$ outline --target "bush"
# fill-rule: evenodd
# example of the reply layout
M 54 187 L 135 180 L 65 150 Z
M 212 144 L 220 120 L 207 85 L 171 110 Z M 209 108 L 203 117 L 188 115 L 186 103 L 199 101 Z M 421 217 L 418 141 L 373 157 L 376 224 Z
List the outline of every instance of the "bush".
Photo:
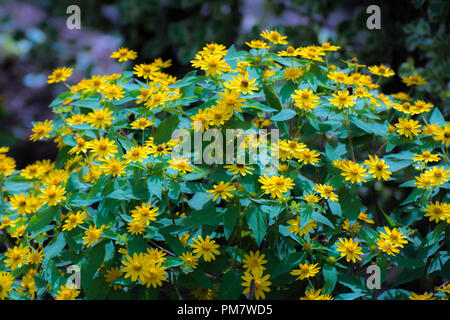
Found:
M 341 62 L 342 68 L 328 62 L 340 47 L 328 44 L 295 48 L 278 32 L 266 30 L 260 34 L 265 40 L 248 41 L 249 51 L 208 43 L 190 63 L 201 72 L 191 71 L 181 81 L 163 72 L 170 62 L 159 59 L 127 69 L 127 64 L 136 58 L 137 52 L 122 48 L 110 55 L 124 65 L 122 74 L 97 75 L 73 85 L 66 84 L 73 70 L 67 67 L 56 69 L 49 77 L 48 83 L 62 83 L 69 88 L 50 104 L 56 118 L 34 124 L 31 140 L 54 139 L 60 151 L 55 161 L 43 160 L 17 171 L 6 147 L 1 149 L 0 164 L 2 251 L 0 255 L 0 298 L 21 299 L 175 299 L 180 298 L 217 299 L 357 299 L 429 299 L 446 297 L 450 292 L 443 279 L 449 279 L 448 244 L 450 209 L 448 203 L 448 149 L 450 128 L 438 108 L 425 101 L 413 98 L 415 87 L 427 82 L 415 74 L 401 80 L 412 88 L 411 92 L 386 95 L 378 91 L 379 82 L 396 74 L 384 65 L 366 67 L 354 59 Z M 396 203 L 390 213 L 384 210 L 377 197 Z M 372 269 L 375 276 L 366 280 Z

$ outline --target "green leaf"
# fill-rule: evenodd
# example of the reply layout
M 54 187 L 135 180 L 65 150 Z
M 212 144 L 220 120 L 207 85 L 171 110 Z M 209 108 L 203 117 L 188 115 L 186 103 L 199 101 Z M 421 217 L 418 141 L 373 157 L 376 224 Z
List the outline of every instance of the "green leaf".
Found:
M 223 216 L 224 228 L 224 234 L 227 240 L 229 239 L 233 232 L 237 223 L 239 214 L 239 211 L 237 207 L 228 207 L 226 211 Z
M 436 106 L 431 114 L 429 121 L 430 124 L 437 124 L 442 127 L 446 125 L 446 122 L 444 117 L 437 106 Z
M 343 213 L 346 218 L 351 222 L 356 221 L 360 212 L 361 212 L 361 203 L 359 197 L 354 193 L 350 190 L 347 188 L 345 186 L 339 194 L 339 203 L 341 207 Z
M 241 274 L 238 270 L 229 270 L 223 277 L 222 283 L 219 289 L 218 296 L 218 300 L 236 300 L 240 297 L 242 290 L 241 281 L 242 283 Z
M 196 270 L 189 274 L 189 278 L 190 278 L 196 283 L 200 286 L 203 287 L 213 290 L 215 290 L 211 281 L 202 270 L 198 269 Z
M 278 110 L 281 110 L 281 104 L 278 98 L 270 88 L 266 86 L 263 86 L 263 91 L 266 98 L 266 100 L 269 104 L 269 106 L 274 108 Z
M 25 231 L 25 233 L 29 233 L 34 232 L 38 233 L 53 221 L 53 220 L 59 212 L 59 207 L 53 206 L 52 207 L 48 207 L 38 211 L 37 213 L 33 215 L 29 222 Z
M 273 121 L 286 121 L 291 119 L 295 117 L 296 116 L 296 112 L 294 110 L 290 109 L 284 109 L 270 118 Z
M 170 139 L 173 132 L 177 127 L 179 123 L 179 119 L 177 115 L 171 115 L 171 116 L 162 121 L 156 129 L 154 140 L 154 143 L 157 145 L 166 142 Z
M 332 229 L 334 229 L 334 226 L 330 220 L 324 216 L 315 211 L 312 214 L 311 218 L 316 221 L 326 225 L 330 227 Z
M 83 288 L 88 288 L 95 274 L 103 262 L 105 255 L 105 243 L 104 241 L 92 247 L 89 251 L 85 260 L 81 267 L 81 283 Z
M 86 296 L 87 300 L 105 300 L 107 296 L 110 289 L 109 283 L 106 282 L 103 277 L 97 277 L 91 281 L 88 288 L 86 292 Z
M 162 236 L 163 236 L 167 243 L 174 253 L 178 256 L 182 255 L 182 254 L 185 250 L 184 246 L 183 245 L 178 238 L 174 236 L 167 232 L 160 232 Z
M 267 213 L 261 211 L 260 207 L 258 206 L 251 205 L 248 209 L 245 217 L 249 226 L 252 229 L 255 240 L 259 246 L 264 238 L 266 234 L 268 224 L 267 219 Z
M 337 281 L 337 271 L 335 267 L 327 264 L 324 266 L 322 271 L 325 283 L 323 289 L 323 293 L 326 294 L 331 294 L 333 291 Z

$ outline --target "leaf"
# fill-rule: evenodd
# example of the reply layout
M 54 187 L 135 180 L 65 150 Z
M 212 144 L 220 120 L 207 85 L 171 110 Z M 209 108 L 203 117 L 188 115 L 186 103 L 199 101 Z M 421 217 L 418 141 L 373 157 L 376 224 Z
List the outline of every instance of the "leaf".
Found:
M 273 121 L 286 121 L 291 119 L 295 117 L 296 116 L 296 112 L 294 110 L 290 109 L 284 109 L 270 118 Z
M 81 267 L 81 283 L 83 288 L 88 288 L 95 274 L 103 262 L 105 255 L 105 242 L 103 241 L 92 248 L 87 254 L 85 261 Z
M 109 283 L 108 283 L 101 277 L 97 277 L 91 281 L 88 288 L 86 292 L 86 296 L 87 300 L 105 300 L 107 296 L 110 289 Z
M 156 129 L 154 140 L 154 144 L 158 145 L 159 144 L 166 142 L 170 139 L 173 132 L 177 127 L 179 123 L 179 120 L 177 115 L 171 115 L 171 116 L 162 121 Z
M 219 289 L 218 296 L 218 300 L 236 300 L 240 297 L 242 290 L 241 284 L 242 280 L 241 277 L 241 273 L 237 270 L 231 270 L 226 273 L 223 277 L 222 283 Z
M 213 290 L 215 290 L 211 281 L 201 269 L 198 269 L 189 274 L 189 278 L 190 278 L 200 286 L 203 287 Z
M 185 249 L 183 245 L 178 238 L 174 236 L 167 232 L 160 232 L 163 236 L 169 246 L 176 255 L 179 256 L 185 251 Z
M 66 243 L 64 235 L 64 233 L 60 233 L 53 242 L 45 247 L 44 250 L 45 255 L 44 262 L 48 262 L 52 258 L 60 254 L 63 248 L 65 247 Z
M 446 125 L 446 122 L 444 117 L 440 111 L 438 107 L 435 107 L 433 111 L 430 116 L 429 123 L 432 124 L 437 124 L 442 127 Z
M 267 219 L 267 214 L 261 210 L 259 206 L 251 205 L 248 209 L 245 217 L 248 224 L 252 230 L 255 240 L 259 246 L 264 238 L 266 234 L 268 224 Z
M 238 221 L 239 211 L 237 207 L 229 207 L 223 216 L 224 228 L 224 234 L 227 240 L 229 239 L 233 232 L 235 228 L 237 221 Z
M 59 212 L 59 207 L 53 206 L 52 207 L 48 207 L 42 210 L 40 210 L 35 214 L 32 217 L 29 222 L 25 231 L 25 233 L 29 233 L 34 232 L 38 233 L 53 221 L 53 220 Z
M 269 106 L 274 108 L 278 110 L 281 110 L 281 106 L 282 107 L 280 102 L 276 95 L 273 92 L 273 91 L 266 86 L 263 86 L 263 91 L 266 98 L 266 100 L 269 104 Z
M 345 217 L 351 222 L 356 221 L 360 212 L 361 208 L 361 203 L 359 198 L 356 194 L 351 192 L 348 188 L 344 187 L 340 193 L 339 194 L 339 203 L 341 206 L 342 211 Z
M 311 218 L 314 220 L 326 225 L 333 229 L 334 229 L 334 226 L 330 220 L 324 216 L 315 211 L 312 214 Z
M 331 294 L 333 291 L 337 281 L 337 271 L 335 267 L 327 264 L 324 266 L 322 271 L 325 283 L 323 289 L 323 293 L 326 294 Z

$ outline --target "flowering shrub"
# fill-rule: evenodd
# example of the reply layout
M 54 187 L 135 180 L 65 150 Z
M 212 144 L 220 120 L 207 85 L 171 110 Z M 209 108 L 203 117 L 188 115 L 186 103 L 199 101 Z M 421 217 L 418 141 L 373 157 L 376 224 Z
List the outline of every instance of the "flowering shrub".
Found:
M 449 278 L 448 243 L 450 212 L 448 197 L 450 127 L 438 109 L 422 97 L 414 98 L 414 87 L 427 82 L 418 75 L 404 75 L 401 80 L 412 90 L 389 95 L 377 91 L 379 81 L 396 73 L 384 65 L 365 67 L 354 58 L 334 66 L 327 61 L 340 48 L 331 44 L 294 48 L 279 32 L 266 30 L 260 34 L 265 40 L 248 41 L 249 52 L 213 43 L 207 45 L 192 59 L 192 65 L 201 71 L 192 71 L 180 80 L 163 72 L 170 62 L 159 59 L 126 70 L 127 65 L 138 54 L 123 47 L 110 56 L 124 64 L 122 74 L 95 75 L 70 86 L 66 80 L 73 74 L 70 68 L 57 68 L 49 78 L 48 83 L 62 83 L 69 88 L 50 104 L 56 118 L 34 124 L 31 141 L 54 139 L 60 151 L 55 161 L 41 160 L 18 171 L 6 148 L 1 148 L 0 163 L 1 210 L 0 299 L 23 299 L 168 299 L 299 299 L 424 299 L 445 298 L 450 292 L 445 280 Z M 395 192 L 397 188 L 407 189 L 410 193 L 388 213 L 377 203 L 377 192 Z M 273 161 L 249 159 L 253 150 L 266 144 Z M 226 132 L 233 132 L 238 139 L 224 159 L 222 140 Z M 372 264 L 379 267 L 379 279 L 371 284 L 367 270 Z M 187 145 L 187 151 L 181 156 L 176 152 Z

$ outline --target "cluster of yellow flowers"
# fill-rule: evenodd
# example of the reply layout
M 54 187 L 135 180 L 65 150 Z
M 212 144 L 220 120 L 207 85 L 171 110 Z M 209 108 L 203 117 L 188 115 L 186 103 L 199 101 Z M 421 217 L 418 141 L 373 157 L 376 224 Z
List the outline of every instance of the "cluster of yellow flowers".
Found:
M 169 281 L 171 285 L 191 272 L 204 281 L 188 293 L 199 299 L 216 299 L 223 272 L 231 278 L 238 269 L 239 293 L 253 299 L 265 299 L 275 287 L 290 286 L 294 278 L 279 279 L 283 272 L 300 280 L 305 292 L 300 299 L 331 300 L 338 273 L 347 273 L 347 263 L 364 265 L 379 257 L 399 256 L 405 245 L 415 249 L 433 239 L 416 241 L 412 235 L 412 223 L 386 215 L 389 226 L 385 226 L 360 203 L 356 188 L 405 178 L 397 174 L 400 169 L 413 164 L 415 179 L 406 182 L 406 187 L 416 187 L 416 208 L 431 223 L 442 224 L 437 230 L 442 232 L 450 221 L 450 205 L 446 194 L 433 203 L 433 198 L 447 189 L 450 173 L 447 148 L 450 143 L 450 125 L 441 119 L 433 121 L 426 114 L 437 108 L 425 100 L 414 99 L 405 92 L 388 95 L 377 92 L 380 79 L 394 76 L 396 72 L 384 65 L 365 67 L 354 58 L 345 62 L 345 70 L 328 63 L 328 54 L 341 49 L 327 42 L 318 46 L 294 47 L 276 30 L 263 30 L 261 38 L 246 42 L 251 51 L 240 52 L 216 43 L 207 44 L 190 63 L 205 74 L 191 73 L 181 80 L 163 72 L 172 62 L 160 59 L 133 66 L 133 71 L 123 71 L 127 62 L 137 59 L 137 52 L 123 47 L 110 55 L 123 65 L 121 74 L 95 75 L 70 86 L 66 81 L 74 70 L 65 67 L 56 69 L 48 78 L 48 83 L 63 83 L 71 90 L 60 95 L 52 105 L 57 118 L 34 123 L 30 141 L 53 139 L 61 151 L 56 161 L 40 160 L 19 170 L 7 147 L 0 147 L 0 232 L 8 241 L 0 267 L 0 299 L 6 299 L 13 290 L 29 298 L 35 298 L 38 284 L 45 283 L 45 291 L 56 299 L 75 299 L 86 294 L 87 287 L 80 290 L 46 275 L 51 268 L 58 269 L 52 259 L 56 256 L 48 247 L 77 252 L 60 256 L 65 267 L 81 251 L 87 251 L 86 260 L 97 250 L 105 256 L 90 272 L 92 277 L 98 276 L 116 291 L 132 294 L 130 288 L 136 284 L 155 289 L 164 288 Z M 235 129 L 242 127 L 281 128 L 280 138 L 269 146 L 281 163 L 273 175 L 264 174 L 259 165 L 243 163 L 216 164 L 211 166 L 193 164 L 188 157 L 172 157 L 171 152 L 182 142 L 169 137 L 176 128 L 191 129 L 191 135 L 211 129 Z M 269 133 L 249 135 L 236 147 L 243 153 L 264 144 Z M 353 139 L 360 131 L 375 140 L 376 151 Z M 416 74 L 401 78 L 407 86 L 425 85 L 426 81 Z M 433 293 L 411 294 L 411 298 L 433 298 Z M 400 145 L 407 147 L 396 154 L 386 154 Z M 177 298 L 187 293 L 175 285 Z M 448 286 L 436 290 L 449 294 Z M 444 235 L 435 233 L 436 242 Z

